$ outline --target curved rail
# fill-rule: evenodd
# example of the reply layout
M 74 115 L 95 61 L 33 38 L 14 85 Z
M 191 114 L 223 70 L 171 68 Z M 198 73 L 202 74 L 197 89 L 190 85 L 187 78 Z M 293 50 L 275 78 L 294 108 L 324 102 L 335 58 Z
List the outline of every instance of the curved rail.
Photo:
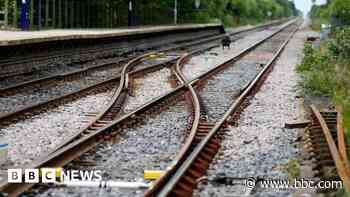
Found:
M 68 56 L 72 56 L 72 51 L 67 51 L 69 52 L 54 52 L 50 55 L 42 55 L 31 57 L 27 57 L 21 58 L 21 60 L 16 59 L 4 60 L 0 61 L 0 67 L 3 66 L 11 65 L 16 64 L 22 64 L 33 61 L 39 61 L 54 58 L 64 57 Z M 280 20 L 274 21 L 268 23 L 249 28 L 238 31 L 236 32 L 239 33 L 246 31 L 249 31 L 256 28 L 262 28 L 268 26 L 279 24 L 284 22 L 289 19 L 284 19 Z M 84 54 L 88 54 L 94 52 L 98 52 L 102 50 L 100 49 L 96 49 L 92 48 L 92 49 L 79 50 L 78 55 Z M 116 48 L 112 46 L 108 47 L 108 46 L 101 49 L 104 50 L 112 50 L 116 49 Z M 186 40 L 182 42 L 186 42 L 189 40 Z
M 118 88 L 114 92 L 111 98 L 113 100 L 92 120 L 91 120 L 89 124 L 84 129 L 68 138 L 70 140 L 63 143 L 58 146 L 57 147 L 54 152 L 71 142 L 81 135 L 83 134 L 85 135 L 93 132 L 105 126 L 113 120 L 121 110 L 121 105 L 123 104 L 126 97 L 126 93 L 128 88 L 128 84 L 126 79 L 128 71 L 132 69 L 132 67 L 136 65 L 143 59 L 150 56 L 150 55 L 155 54 L 155 52 L 152 52 L 145 54 L 134 59 L 129 62 L 124 66 L 122 71 Z M 110 115 L 107 118 L 107 114 L 112 114 L 112 118 Z
M 294 30 L 287 39 L 282 45 L 274 56 L 259 74 L 255 78 L 237 99 L 233 103 L 223 117 L 217 122 L 212 130 L 208 134 L 196 147 L 190 154 L 182 164 L 176 170 L 172 170 L 173 173 L 168 177 L 170 177 L 166 184 L 161 186 L 157 186 L 148 191 L 147 196 L 159 196 L 163 197 L 180 195 L 181 196 L 189 196 L 193 193 L 193 188 L 197 183 L 197 179 L 202 176 L 205 172 L 220 146 L 218 138 L 218 134 L 224 125 L 225 121 L 230 118 L 232 114 L 239 111 L 242 103 L 248 98 L 248 96 L 256 91 L 258 87 L 266 77 L 269 71 L 271 71 L 274 62 L 279 56 L 289 41 L 297 30 Z
M 113 66 L 114 64 L 126 62 L 132 60 L 131 58 L 124 58 L 126 59 L 121 59 L 117 62 L 109 63 L 102 63 L 102 64 L 86 68 L 81 69 L 74 71 L 61 74 L 54 75 L 41 78 L 23 82 L 6 87 L 2 88 L 0 88 L 0 94 L 3 95 L 10 94 L 11 92 L 18 91 L 19 88 L 22 88 L 35 85 L 36 84 L 45 82 L 51 80 L 55 80 L 82 75 L 85 73 L 93 71 L 104 67 Z M 202 39 L 190 42 L 185 42 L 179 46 L 175 46 L 162 50 L 163 52 L 173 50 L 177 48 L 180 48 L 192 46 L 215 41 L 220 39 L 224 36 L 222 35 L 218 35 L 216 36 L 212 36 L 208 38 L 202 38 Z M 253 27 L 244 29 L 234 32 L 230 33 L 230 36 L 236 35 L 242 33 L 268 27 L 279 24 L 285 21 L 286 20 L 282 20 L 280 21 L 274 22 Z M 1 79 L 3 77 L 0 77 L 0 81 Z M 47 58 L 46 55 L 45 58 Z
M 182 72 L 180 67 L 186 62 L 188 57 L 189 57 L 189 54 L 184 54 L 177 62 L 175 70 L 176 70 L 175 74 L 179 81 L 183 84 L 189 89 L 191 96 L 192 103 L 194 111 L 193 115 L 194 115 L 192 126 L 186 141 L 182 148 L 181 148 L 180 152 L 176 157 L 172 163 L 170 167 L 154 184 L 154 185 L 151 190 L 147 191 L 148 192 L 144 195 L 146 196 L 150 196 L 154 193 L 153 192 L 158 190 L 160 186 L 166 183 L 166 182 L 184 160 L 186 157 L 192 145 L 196 135 L 198 128 L 200 120 L 201 112 L 200 104 L 198 96 L 192 85 L 194 83 L 186 84 L 186 79 Z
M 53 153 L 47 156 L 43 159 L 33 162 L 30 168 L 53 167 L 63 166 L 67 164 L 84 153 L 101 143 L 103 140 L 98 136 L 106 134 L 117 135 L 118 131 L 116 131 L 124 125 L 132 124 L 132 122 L 136 116 L 144 113 L 148 110 L 157 105 L 157 104 L 170 98 L 176 97 L 178 95 L 187 92 L 189 84 L 194 85 L 201 79 L 205 78 L 223 68 L 225 65 L 234 61 L 239 57 L 248 52 L 282 30 L 295 22 L 295 20 L 286 24 L 278 30 L 265 38 L 264 38 L 247 48 L 243 50 L 237 54 L 231 59 L 202 74 L 195 79 L 189 81 L 184 84 L 180 85 L 172 91 L 164 95 L 154 99 L 135 110 L 113 121 L 102 128 L 92 133 L 86 135 L 70 143 Z M 33 184 L 18 184 L 8 183 L 5 181 L 0 182 L 0 188 L 2 192 L 8 193 L 11 195 L 18 195 L 27 189 L 33 186 Z M 203 141 L 199 144 L 203 144 Z
M 20 114 L 34 110 L 45 106 L 49 104 L 54 103 L 60 100 L 71 97 L 71 96 L 82 93 L 82 92 L 87 91 L 102 85 L 118 80 L 120 80 L 121 75 L 111 79 L 108 79 L 99 83 L 92 85 L 77 91 L 60 96 L 49 100 L 45 101 L 32 105 L 21 108 L 13 112 L 6 113 L 0 115 L 0 122 L 3 121 L 16 117 L 17 118 L 19 114 Z M 173 50 L 176 50 L 180 48 L 192 46 L 197 45 L 199 45 L 207 41 L 208 41 L 208 39 L 204 40 L 195 41 L 194 43 L 187 43 L 183 45 L 178 46 L 174 46 L 166 49 L 154 52 L 154 53 L 159 52 L 157 53 L 165 52 Z M 23 83 L 24 86 L 43 81 L 47 80 L 51 80 L 54 78 L 58 77 L 68 77 L 72 75 L 81 74 L 81 72 L 86 72 L 90 69 L 82 71 L 83 70 L 72 72 L 74 73 L 66 74 L 62 74 L 59 76 L 53 76 L 53 78 L 48 77 L 49 78 L 40 79 L 32 81 L 28 83 Z M 4 89 L 4 91 L 8 91 L 15 90 L 19 88 L 19 86 L 15 85 L 17 86 L 9 87 L 8 89 Z M 219 46 L 215 44 L 213 45 L 200 50 L 207 50 L 214 47 Z M 98 67 L 107 66 L 110 64 L 106 65 L 108 64 L 104 65 L 99 65 L 95 67 Z M 141 72 L 147 69 L 140 69 L 140 70 L 136 72 Z M 209 40 L 214 40 L 219 38 L 209 38 Z M 173 61 L 169 61 L 161 64 L 166 64 L 171 62 Z M 154 65 L 154 67 L 158 67 L 160 65 Z M 2 91 L 0 88 L 0 95 Z
M 119 80 L 120 80 L 121 75 L 118 76 L 87 87 L 58 97 L 52 98 L 52 99 L 35 104 L 21 108 L 13 112 L 6 113 L 0 115 L 0 122 L 8 120 L 12 118 L 16 118 L 21 114 L 45 107 L 45 106 L 56 102 L 60 100 L 68 98 L 81 93 L 95 88 L 102 85 Z M 89 69 L 85 70 L 75 71 L 71 73 L 67 74 L 62 74 L 58 76 L 53 76 L 53 78 L 48 77 L 48 78 L 40 79 L 27 83 L 22 84 L 24 85 L 28 85 L 42 81 L 49 80 L 53 80 L 51 79 L 58 77 L 56 78 L 68 77 L 72 75 L 75 75 L 80 74 L 83 72 L 88 72 Z M 158 53 L 170 51 L 172 50 L 176 50 L 180 48 L 192 46 L 201 44 L 208 40 L 198 40 L 200 41 L 196 41 L 193 43 L 187 43 L 183 45 L 177 46 L 175 46 L 162 50 L 151 53 Z M 154 65 L 152 66 L 155 67 L 155 68 L 172 62 L 178 60 L 176 59 L 166 62 L 160 64 Z M 151 69 L 152 65 L 148 68 L 142 69 L 135 71 L 129 74 L 135 74 L 138 72 L 143 72 L 144 70 Z M 14 87 L 8 87 L 10 88 L 3 91 L 8 91 L 15 90 L 19 88 L 19 86 L 12 86 Z M 203 49 L 201 50 L 207 50 L 213 47 L 217 47 L 216 43 L 215 45 L 210 46 Z M 94 67 L 101 67 L 111 65 L 109 64 L 104 64 L 102 65 L 98 65 Z M 120 61 L 117 63 L 121 63 L 123 61 L 127 60 L 128 58 Z M 1 93 L 2 92 L 0 88 L 0 95 Z M 212 39 L 214 38 L 209 38 Z
M 21 108 L 13 112 L 11 112 L 0 115 L 0 122 L 2 122 L 8 120 L 12 118 L 18 118 L 21 114 L 43 108 L 47 109 L 48 105 L 53 104 L 61 100 L 70 98 L 88 91 L 107 84 L 120 81 L 121 76 L 119 73 L 118 76 L 103 81 L 84 88 L 64 95 L 50 99 L 51 100 L 44 101 L 36 104 Z M 138 69 L 129 73 L 130 74 L 136 74 L 147 71 L 147 70 L 151 70 L 154 68 L 161 67 L 162 65 L 166 65 L 171 63 L 176 60 L 170 60 L 170 61 L 157 64 L 149 66 L 149 67 Z
M 342 151 L 346 148 L 345 146 L 338 150 L 337 146 L 329 128 L 325 120 L 321 114 L 321 113 L 313 104 L 311 107 L 313 115 L 314 115 L 322 130 L 325 138 L 327 142 L 329 149 L 338 173 L 343 183 L 344 188 L 349 192 L 350 192 L 350 169 L 346 166 L 347 162 L 341 153 L 338 152 Z M 339 146 L 343 141 L 344 143 L 344 135 L 339 136 L 339 132 L 343 132 L 344 130 L 342 129 L 338 130 L 338 138 L 342 141 L 338 141 Z M 339 121 L 338 124 L 339 126 Z

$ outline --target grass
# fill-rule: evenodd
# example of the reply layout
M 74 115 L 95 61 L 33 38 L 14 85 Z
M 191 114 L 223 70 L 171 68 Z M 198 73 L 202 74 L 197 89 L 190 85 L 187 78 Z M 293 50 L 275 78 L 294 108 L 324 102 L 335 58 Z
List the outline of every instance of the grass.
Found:
M 293 180 L 299 178 L 300 176 L 300 163 L 299 159 L 293 159 L 289 160 L 289 161 L 286 166 L 286 171 L 288 172 L 288 176 L 289 180 Z
M 350 143 L 350 73 L 350 56 L 341 54 L 341 50 L 348 52 L 349 42 L 343 37 L 338 38 L 338 42 L 343 42 L 336 45 L 335 50 L 331 45 L 323 43 L 319 48 L 315 49 L 310 45 L 306 43 L 304 50 L 304 57 L 302 63 L 297 66 L 297 71 L 301 76 L 301 80 L 298 85 L 310 94 L 317 96 L 328 96 L 333 98 L 334 102 L 343 106 L 344 112 L 344 124 L 346 135 L 346 139 L 348 146 Z M 350 197 L 350 192 L 339 191 L 339 196 L 346 197 Z M 293 175 L 293 163 L 291 163 L 291 171 Z M 316 20 L 315 25 L 320 22 Z M 350 157 L 350 149 L 348 154 Z
M 310 44 L 306 44 L 304 50 L 304 58 L 301 64 L 297 65 L 297 72 L 301 75 L 302 79 L 299 84 L 304 90 L 314 95 L 319 96 L 321 95 L 326 96 L 333 96 L 336 85 L 335 68 L 334 64 L 331 63 L 331 59 L 327 54 L 326 50 L 319 49 L 314 49 Z

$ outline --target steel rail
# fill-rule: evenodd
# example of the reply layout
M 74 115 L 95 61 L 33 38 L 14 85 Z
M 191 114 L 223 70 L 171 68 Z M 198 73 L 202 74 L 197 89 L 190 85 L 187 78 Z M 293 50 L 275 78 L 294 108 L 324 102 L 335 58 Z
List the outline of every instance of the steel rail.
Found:
M 105 63 L 93 66 L 86 68 L 80 69 L 73 71 L 55 75 L 50 76 L 23 82 L 9 86 L 8 87 L 0 88 L 0 95 L 2 95 L 6 94 L 6 92 L 17 90 L 21 88 L 23 88 L 27 86 L 32 86 L 36 84 L 51 80 L 57 80 L 74 76 L 78 75 L 82 75 L 85 73 L 91 72 L 95 70 L 99 69 L 103 67 L 108 67 L 130 61 L 132 59 L 128 58 L 124 58 L 126 59 L 121 59 L 116 62 L 110 63 Z
M 157 180 L 152 189 L 146 192 L 145 196 L 149 196 L 153 195 L 152 192 L 157 190 L 159 186 L 166 183 L 167 179 L 174 173 L 176 169 L 183 161 L 191 146 L 192 145 L 196 135 L 199 126 L 201 115 L 201 109 L 199 99 L 197 94 L 193 86 L 197 81 L 193 81 L 192 83 L 186 84 L 187 79 L 186 78 L 183 74 L 181 70 L 182 65 L 186 62 L 190 55 L 186 53 L 179 59 L 176 65 L 176 70 L 175 74 L 179 81 L 186 86 L 189 90 L 191 95 L 192 103 L 192 104 L 194 108 L 194 120 L 192 124 L 191 129 L 185 143 L 181 149 L 179 153 L 171 164 L 171 166 L 169 166 L 167 171 Z M 196 53 L 191 53 L 194 54 Z
M 8 92 L 14 91 L 18 91 L 21 88 L 23 88 L 27 86 L 31 86 L 48 81 L 52 81 L 70 77 L 75 76 L 82 75 L 95 70 L 108 67 L 130 61 L 134 58 L 125 58 L 112 63 L 104 63 L 86 68 L 80 69 L 78 69 L 74 71 L 63 73 L 41 78 L 23 82 L 6 87 L 2 88 L 0 88 L 0 95 L 5 95 L 9 94 Z M 213 42 L 223 37 L 220 34 L 219 36 L 215 36 L 195 41 L 165 48 L 166 49 L 158 50 L 160 52 L 165 52 L 182 48 L 198 45 L 209 42 Z M 232 35 L 238 34 L 249 30 L 242 31 L 244 30 L 232 33 Z M 256 27 L 249 29 L 252 30 L 259 27 Z
M 89 67 L 90 68 L 81 69 L 70 73 L 66 73 L 67 74 L 53 75 L 53 76 L 45 77 L 40 79 L 31 80 L 0 89 L 0 93 L 6 92 L 7 91 L 18 89 L 19 87 L 28 86 L 36 83 L 39 83 L 48 79 L 54 80 L 55 78 L 64 77 L 66 75 L 68 76 L 76 75 L 84 72 L 90 71 L 101 68 L 106 66 L 110 66 L 115 63 L 102 64 L 97 66 Z M 230 33 L 230 36 L 236 35 L 242 33 L 251 31 L 256 30 L 261 28 L 266 28 L 266 27 L 274 26 L 274 25 L 280 24 L 290 19 L 285 19 L 286 20 L 276 21 L 277 22 L 267 23 L 267 24 L 262 24 L 262 25 L 255 26 Z M 223 37 L 223 35 L 213 36 L 208 38 L 203 38 L 198 41 L 193 42 L 192 45 L 205 43 L 205 42 L 212 42 L 216 40 L 221 39 Z M 127 61 L 131 60 L 131 58 L 121 59 L 120 62 Z M 191 43 L 184 44 L 182 47 L 185 47 L 192 44 Z M 0 80 L 8 77 L 7 76 L 0 76 Z M 169 47 L 169 49 L 164 49 L 164 51 L 171 50 L 172 47 Z M 15 75 L 8 76 L 9 77 L 17 76 L 17 74 Z M 186 41 L 182 41 L 181 43 L 186 43 Z M 19 74 L 18 75 L 21 75 L 25 73 Z M 189 42 L 191 39 L 188 40 Z M 72 54 L 69 54 L 71 56 Z M 47 58 L 47 56 L 45 56 Z M 2 66 L 0 65 L 0 67 Z
M 89 127 L 87 127 L 81 131 L 77 133 L 74 134 L 67 139 L 69 140 L 67 140 L 61 144 L 56 148 L 54 149 L 56 150 L 52 152 L 54 152 L 66 145 L 70 143 L 74 140 L 75 140 L 86 130 L 99 120 L 100 118 L 101 120 L 102 115 L 100 115 L 96 121 L 92 121 L 89 126 Z M 201 51 L 205 51 L 210 49 L 216 46 L 217 45 L 214 45 L 210 46 L 203 48 L 199 50 L 196 50 L 192 53 L 200 53 Z M 180 58 L 176 58 L 176 59 L 168 61 L 168 63 L 171 63 L 179 59 Z M 127 75 L 126 76 L 132 75 L 137 73 L 131 73 Z M 150 55 L 152 55 L 150 54 L 146 55 L 143 55 L 146 57 Z M 124 86 L 128 84 L 129 83 L 124 83 Z M 180 77 L 179 79 L 180 81 L 184 83 L 184 81 L 181 81 Z M 156 65 L 152 67 L 156 67 L 158 65 Z M 156 54 L 156 52 L 154 52 L 153 54 Z M 121 85 L 118 87 L 122 87 Z M 141 57 L 140 59 L 142 59 Z M 111 107 L 110 105 L 109 107 Z M 127 87 L 126 88 L 127 90 Z
M 143 105 L 137 109 L 121 117 L 95 132 L 84 136 L 51 154 L 50 154 L 43 159 L 36 161 L 28 168 L 32 168 L 51 167 L 63 166 L 67 164 L 82 154 L 104 141 L 99 136 L 105 133 L 113 133 L 113 129 L 120 128 L 124 124 L 130 124 L 131 120 L 137 115 L 145 112 L 160 102 L 164 101 L 179 94 L 184 93 L 188 89 L 186 84 L 197 84 L 201 79 L 205 79 L 209 75 L 216 72 L 221 69 L 227 64 L 230 63 L 251 50 L 255 48 L 261 44 L 266 40 L 273 36 L 292 24 L 294 24 L 296 20 L 293 20 L 288 22 L 275 32 L 265 38 L 264 38 L 247 48 L 238 53 L 230 60 L 226 61 L 222 64 L 218 65 L 214 68 L 202 74 L 195 79 L 193 79 L 181 85 L 172 91 L 166 94 L 156 98 L 149 102 Z M 7 183 L 7 181 L 2 181 L 0 184 L 0 190 L 3 192 L 8 193 L 15 196 L 20 194 L 34 185 L 35 184 L 24 184 L 26 183 L 19 184 Z
M 345 167 L 350 170 L 350 168 L 349 159 L 347 154 L 348 154 L 346 146 L 345 133 L 345 131 L 343 123 L 343 109 L 340 105 L 336 107 L 337 113 L 337 126 L 338 146 L 339 152 L 344 162 Z
M 30 57 L 23 57 L 19 60 L 14 58 L 13 60 L 10 59 L 0 60 L 0 67 L 3 66 L 7 66 L 15 64 L 22 64 L 27 63 L 33 61 L 40 61 L 54 58 L 67 57 L 74 55 L 86 55 L 91 53 L 95 53 L 108 50 L 112 51 L 116 49 L 120 50 L 120 48 L 113 46 L 104 46 L 106 47 L 96 48 L 91 48 L 83 49 L 85 48 L 75 49 L 67 49 L 72 51 L 63 51 L 59 52 L 55 51 L 48 55 L 47 54 L 43 55 L 37 55 Z M 178 42 L 182 42 L 184 43 L 193 40 L 193 38 L 189 38 Z M 211 35 L 206 35 L 195 39 L 204 39 L 207 37 L 211 37 Z M 78 51 L 79 52 L 74 52 L 76 51 Z M 73 51 L 74 53 L 72 54 Z
M 37 58 L 41 58 L 39 59 L 33 59 L 38 57 L 25 57 L 24 59 L 18 60 L 15 59 L 14 61 L 10 62 L 12 60 L 6 60 L 0 61 L 0 67 L 2 66 L 6 66 L 12 64 L 21 64 L 35 60 L 36 61 L 44 59 L 55 58 L 65 56 L 72 56 L 72 55 L 71 51 L 67 52 L 57 52 L 53 52 L 59 54 L 52 54 L 51 56 L 43 55 Z M 283 20 L 274 21 L 269 23 L 263 24 L 253 27 L 245 29 L 235 32 L 236 33 L 241 33 L 247 31 L 253 30 L 255 28 L 260 28 L 268 26 L 271 26 L 282 23 L 290 19 L 281 19 Z M 102 49 L 88 49 L 84 50 L 81 52 L 81 48 L 80 51 L 76 54 L 78 55 L 91 53 L 92 52 L 101 51 L 101 50 Z M 114 47 L 106 47 L 108 48 L 103 48 L 102 50 L 107 50 L 106 49 L 110 50 L 117 49 Z M 193 39 L 188 39 L 180 42 L 187 42 Z
M 69 137 L 70 140 L 66 141 L 61 144 L 57 146 L 53 152 L 54 152 L 66 145 L 83 133 L 87 131 L 93 127 L 100 122 L 103 118 L 116 103 L 120 98 L 121 95 L 123 91 L 127 91 L 128 87 L 128 84 L 126 78 L 128 70 L 131 70 L 133 66 L 136 66 L 141 60 L 150 56 L 151 55 L 155 54 L 155 52 L 151 52 L 144 55 L 138 57 L 132 60 L 124 66 L 122 72 L 121 71 L 121 76 L 117 90 L 113 93 L 112 97 L 112 101 L 106 106 L 105 106 L 102 110 L 94 119 L 90 121 L 88 125 L 85 127 L 79 132 Z M 101 123 L 103 124 L 98 126 L 101 127 L 107 125 L 107 123 Z
M 263 69 L 255 78 L 249 85 L 241 95 L 236 99 L 222 118 L 216 123 L 214 127 L 209 133 L 199 144 L 191 153 L 182 164 L 170 178 L 167 183 L 158 190 L 154 190 L 150 193 L 148 193 L 148 196 L 157 196 L 164 197 L 168 196 L 173 193 L 174 189 L 179 182 L 181 178 L 183 178 L 193 163 L 198 159 L 200 154 L 214 137 L 220 130 L 226 121 L 233 113 L 237 111 L 243 102 L 251 93 L 259 82 L 262 80 L 265 75 L 272 67 L 275 61 L 279 56 L 289 41 L 297 30 L 295 30 L 289 35 L 287 39 L 282 45 L 277 52 L 269 62 Z
M 62 100 L 65 99 L 75 96 L 104 85 L 114 82 L 118 82 L 119 79 L 120 81 L 121 76 L 119 73 L 118 76 L 103 81 L 86 87 L 76 91 L 57 97 L 35 104 L 28 106 L 26 106 L 17 110 L 16 111 L 3 114 L 0 115 L 0 122 L 3 122 L 12 118 L 16 118 L 22 114 L 28 112 L 33 111 L 37 109 L 43 108 L 48 105 L 53 104 Z M 177 59 L 175 59 L 170 61 L 164 62 L 147 67 L 139 69 L 136 70 L 131 72 L 130 74 L 136 74 L 140 73 L 145 72 L 148 70 L 170 64 L 171 63 Z
M 326 122 L 320 112 L 316 107 L 315 105 L 311 105 L 311 109 L 321 127 L 322 130 L 325 138 L 327 142 L 329 149 L 330 152 L 336 167 L 338 173 L 343 182 L 343 185 L 347 192 L 350 192 L 350 172 L 348 167 L 347 169 L 346 163 L 344 159 L 341 155 L 334 140 L 330 130 Z M 339 129 L 338 132 L 339 134 Z
M 119 80 L 121 75 L 118 75 L 117 77 L 109 79 L 87 87 L 81 89 L 70 93 L 41 102 L 33 105 L 27 106 L 20 108 L 16 111 L 3 114 L 0 115 L 0 122 L 5 121 L 18 116 L 20 114 L 34 110 L 45 106 L 56 102 L 63 99 L 68 98 L 81 93 L 95 88 L 100 86 L 114 81 Z M 188 47 L 194 45 L 201 44 L 205 41 L 197 41 L 193 43 L 188 43 L 184 44 L 184 45 L 171 47 L 163 50 L 152 52 L 153 53 L 158 53 L 165 52 L 173 50 L 177 50 L 184 47 Z M 166 65 L 173 62 L 177 61 L 178 58 L 175 59 L 155 65 L 153 65 L 153 67 L 158 67 L 161 65 Z M 130 73 L 132 74 L 136 74 L 138 72 L 143 72 L 149 69 L 152 69 L 152 66 L 150 67 L 145 69 L 141 69 L 135 72 Z M 215 44 L 210 46 L 203 49 L 204 50 L 208 50 L 219 45 Z M 67 77 L 68 75 L 63 74 L 59 76 L 56 77 Z M 16 86 L 15 86 L 10 88 L 11 89 L 17 89 L 20 87 Z M 81 71 L 79 71 L 68 74 L 71 75 L 76 74 Z M 38 82 L 36 81 L 41 81 L 41 79 L 37 80 L 35 80 L 34 83 Z M 98 65 L 98 67 L 104 66 L 102 65 Z M 47 81 L 48 78 L 43 79 Z M 25 83 L 24 85 L 30 85 L 26 83 Z

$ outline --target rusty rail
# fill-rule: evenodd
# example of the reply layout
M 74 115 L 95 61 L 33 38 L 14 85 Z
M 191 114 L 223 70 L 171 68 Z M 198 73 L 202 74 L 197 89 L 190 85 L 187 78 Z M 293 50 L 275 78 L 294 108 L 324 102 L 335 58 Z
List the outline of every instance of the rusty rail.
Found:
M 20 83 L 10 86 L 4 88 L 0 88 L 0 94 L 7 94 L 7 92 L 16 91 L 20 88 L 25 88 L 23 87 L 29 86 L 51 80 L 56 80 L 73 76 L 77 76 L 89 72 L 106 67 L 112 66 L 116 64 L 121 63 L 127 62 L 132 60 L 132 58 L 124 58 L 126 59 L 121 59 L 117 62 L 111 63 L 105 63 L 86 68 L 81 69 L 71 72 L 64 73 L 32 80 Z M 182 42 L 185 43 L 178 46 L 170 47 L 160 51 L 168 51 L 173 50 L 177 48 L 186 47 L 203 44 L 203 43 L 212 42 L 220 39 L 224 36 L 222 35 L 218 35 L 216 36 L 212 36 L 208 38 L 203 38 L 199 40 L 190 42 Z M 257 26 L 230 33 L 231 36 L 242 33 L 247 32 L 254 30 L 271 26 L 281 23 L 283 21 L 278 21 L 276 22 Z M 48 59 L 47 58 L 46 55 L 44 58 Z M 52 57 L 50 58 L 55 58 L 56 56 Z M 35 61 L 33 60 L 31 59 L 31 61 Z
M 343 109 L 341 106 L 337 106 L 336 108 L 338 113 L 337 114 L 337 124 L 338 148 L 341 156 L 344 162 L 345 167 L 348 169 L 350 169 L 350 167 L 348 155 L 346 146 L 345 133 L 345 132 L 343 124 Z
M 344 141 L 344 135 L 342 134 L 339 137 L 339 133 L 342 133 L 344 130 L 342 128 L 338 129 L 337 134 L 338 132 L 338 139 L 339 139 L 338 144 L 340 145 L 341 149 L 338 150 L 338 148 L 327 124 L 320 111 L 313 105 L 311 107 L 313 113 L 322 129 L 324 136 L 326 140 L 332 157 L 338 173 L 343 182 L 343 185 L 345 189 L 349 192 L 350 192 L 350 169 L 346 166 L 348 162 L 344 160 L 344 156 L 341 155 L 340 151 L 343 151 L 342 152 L 346 150 L 345 143 L 344 145 L 341 141 L 345 142 Z M 337 125 L 338 128 L 341 127 L 341 123 L 338 122 Z M 337 119 L 339 120 L 339 115 Z
M 205 172 L 220 146 L 220 138 L 218 134 L 226 121 L 234 113 L 238 111 L 244 100 L 256 90 L 257 86 L 261 85 L 262 81 L 266 79 L 268 72 L 272 70 L 272 66 L 296 31 L 297 29 L 289 35 L 287 39 L 282 45 L 274 56 L 259 74 L 255 78 L 238 98 L 234 102 L 225 114 L 215 125 L 200 143 L 189 153 L 181 164 L 173 165 L 171 169 L 158 181 L 154 185 L 151 189 L 146 192 L 146 196 L 159 196 L 163 197 L 168 196 L 192 196 L 193 188 L 196 184 L 197 179 L 202 176 Z M 184 154 L 182 150 L 180 154 Z
M 121 117 L 96 131 L 97 132 L 90 133 L 76 140 L 71 142 L 59 149 L 55 152 L 47 156 L 43 159 L 34 162 L 31 168 L 52 167 L 64 166 L 73 160 L 89 150 L 99 144 L 104 140 L 98 136 L 105 134 L 110 134 L 114 135 L 118 134 L 113 130 L 115 130 L 125 124 L 130 124 L 133 120 L 136 115 L 141 114 L 145 112 L 160 102 L 164 101 L 179 94 L 183 94 L 188 90 L 188 86 L 191 85 L 192 86 L 198 83 L 200 79 L 202 80 L 221 69 L 226 65 L 234 61 L 239 57 L 253 49 L 265 41 L 281 31 L 290 25 L 295 23 L 295 19 L 286 24 L 278 30 L 265 38 L 262 39 L 234 56 L 231 60 L 227 61 L 204 73 L 195 79 L 188 81 L 174 89 L 174 90 L 147 103 L 132 112 Z M 14 184 L 8 183 L 3 181 L 0 185 L 1 192 L 9 193 L 12 197 L 18 195 L 27 189 L 33 186 L 33 184 Z
M 128 84 L 126 80 L 127 72 L 132 69 L 132 67 L 137 65 L 141 60 L 155 53 L 156 52 L 152 52 L 138 57 L 132 60 L 125 65 L 122 70 L 118 88 L 113 93 L 112 97 L 112 101 L 103 109 L 101 111 L 93 120 L 91 120 L 89 124 L 79 132 L 68 138 L 71 140 L 66 141 L 58 146 L 57 147 L 53 152 L 54 152 L 71 142 L 84 132 L 86 133 L 90 133 L 96 130 L 105 126 L 113 120 L 105 120 L 106 118 L 105 117 L 108 112 L 112 109 L 113 109 L 115 104 L 116 105 L 123 104 L 125 97 L 122 97 L 123 91 L 125 95 L 128 88 Z M 115 116 L 118 114 L 121 107 L 117 106 L 114 107 L 120 108 L 114 112 L 112 113 L 116 115 Z

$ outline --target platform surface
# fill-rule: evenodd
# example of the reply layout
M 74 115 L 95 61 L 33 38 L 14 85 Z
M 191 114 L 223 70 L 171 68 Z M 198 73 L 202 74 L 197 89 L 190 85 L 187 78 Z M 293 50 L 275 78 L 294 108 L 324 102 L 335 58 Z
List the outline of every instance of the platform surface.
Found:
M 25 44 L 44 42 L 51 41 L 63 40 L 78 39 L 87 39 L 102 38 L 124 36 L 141 34 L 154 33 L 160 32 L 177 30 L 198 29 L 209 27 L 220 27 L 220 24 L 190 24 L 188 25 L 150 26 L 145 27 L 129 28 L 107 29 L 57 29 L 53 30 L 31 31 L 0 31 L 0 46 L 5 46 Z

